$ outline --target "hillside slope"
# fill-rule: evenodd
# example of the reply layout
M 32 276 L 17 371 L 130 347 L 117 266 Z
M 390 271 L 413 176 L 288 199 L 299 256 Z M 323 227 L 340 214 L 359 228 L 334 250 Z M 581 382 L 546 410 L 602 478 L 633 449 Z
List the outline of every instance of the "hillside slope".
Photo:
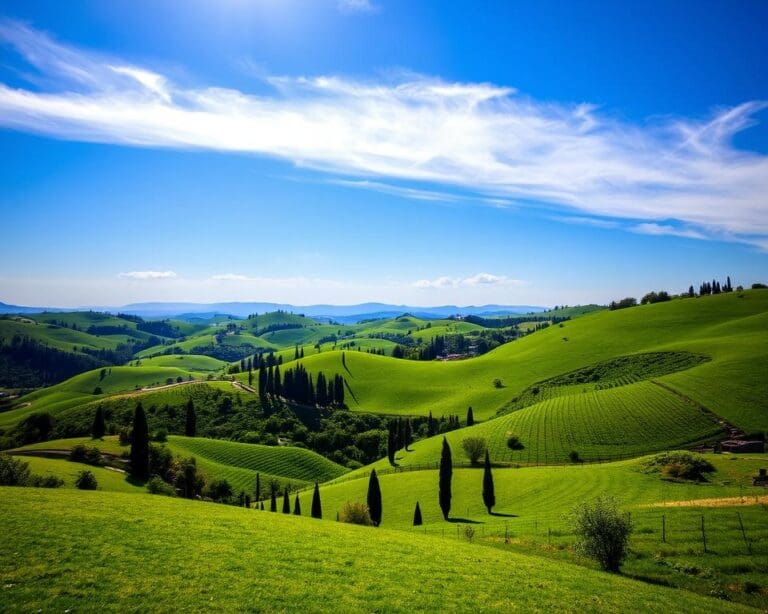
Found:
M 602 311 L 586 315 L 509 343 L 477 358 L 452 362 L 422 362 L 402 360 L 352 351 L 345 352 L 346 366 L 342 365 L 341 352 L 325 352 L 307 357 L 302 361 L 309 370 L 344 374 L 350 389 L 346 400 L 351 409 L 396 414 L 464 414 L 471 404 L 477 418 L 487 419 L 536 382 L 617 357 L 643 352 L 689 352 L 711 359 L 688 369 L 655 378 L 671 385 L 729 421 L 747 430 L 768 430 L 768 378 L 764 377 L 768 370 L 768 291 L 756 290 L 647 305 L 615 311 Z M 502 387 L 494 387 L 494 379 L 500 379 Z
M 153 609 L 165 611 L 239 610 L 300 611 L 442 611 L 559 610 L 565 606 L 574 611 L 690 611 L 731 612 L 748 611 L 741 606 L 557 562 L 437 538 L 338 524 L 205 503 L 114 493 L 3 488 L 0 494 L 0 508 L 7 537 L 0 544 L 0 570 L 4 606 L 13 611 L 81 609 L 86 602 L 95 611 L 121 611 L 143 608 L 150 598 Z

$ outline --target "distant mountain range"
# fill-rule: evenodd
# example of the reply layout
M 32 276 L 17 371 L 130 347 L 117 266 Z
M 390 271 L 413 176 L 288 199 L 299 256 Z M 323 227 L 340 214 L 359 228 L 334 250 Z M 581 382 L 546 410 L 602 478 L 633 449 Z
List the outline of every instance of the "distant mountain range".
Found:
M 148 318 L 181 316 L 199 318 L 208 318 L 217 315 L 229 315 L 237 317 L 244 317 L 256 313 L 262 314 L 268 312 L 280 310 L 303 314 L 313 318 L 349 323 L 367 319 L 396 317 L 405 313 L 424 318 L 433 319 L 456 315 L 471 315 L 490 316 L 535 313 L 546 310 L 546 307 L 525 305 L 498 305 L 466 306 L 462 307 L 451 305 L 426 307 L 377 303 L 365 303 L 353 305 L 310 305 L 302 306 L 264 302 L 188 303 L 159 302 L 143 303 L 135 303 L 119 307 L 109 306 L 95 306 L 70 309 L 11 305 L 0 302 L 0 314 L 28 314 L 44 312 L 85 311 L 89 310 L 116 313 L 125 313 Z

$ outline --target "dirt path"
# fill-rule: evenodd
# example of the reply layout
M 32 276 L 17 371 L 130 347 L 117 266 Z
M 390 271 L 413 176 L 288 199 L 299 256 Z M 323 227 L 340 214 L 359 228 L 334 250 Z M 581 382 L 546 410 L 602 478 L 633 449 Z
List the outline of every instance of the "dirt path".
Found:
M 768 504 L 768 495 L 752 495 L 748 496 L 744 496 L 717 498 L 697 499 L 690 500 L 669 501 L 645 505 L 641 507 L 720 507 L 743 506 L 749 506 L 763 504 Z

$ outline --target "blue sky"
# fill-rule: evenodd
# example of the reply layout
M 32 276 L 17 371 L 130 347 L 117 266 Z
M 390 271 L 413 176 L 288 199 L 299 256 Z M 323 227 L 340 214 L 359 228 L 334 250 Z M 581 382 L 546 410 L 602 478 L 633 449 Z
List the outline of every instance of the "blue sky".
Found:
M 677 291 L 717 275 L 745 284 L 764 278 L 768 269 L 768 4 L 764 2 L 530 3 L 399 2 L 382 0 L 115 2 L 6 2 L 0 9 L 0 203 L 5 233 L 0 246 L 0 302 L 62 306 L 118 304 L 147 300 L 271 300 L 297 303 L 383 301 L 416 304 L 549 304 L 600 302 L 653 289 Z

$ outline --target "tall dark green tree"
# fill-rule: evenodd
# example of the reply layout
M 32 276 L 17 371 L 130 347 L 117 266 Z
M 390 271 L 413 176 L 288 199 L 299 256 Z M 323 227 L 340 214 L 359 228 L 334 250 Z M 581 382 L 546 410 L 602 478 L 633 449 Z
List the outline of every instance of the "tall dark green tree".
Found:
M 470 405 L 467 411 L 466 426 L 469 427 L 474 425 L 474 419 L 473 410 L 471 406 Z
M 298 493 L 297 493 L 295 498 L 293 514 L 301 516 L 301 512 L 300 501 Z
M 260 473 L 257 472 L 256 478 L 254 495 L 257 502 L 261 502 L 261 492 Z
M 185 433 L 187 437 L 196 437 L 196 414 L 193 400 L 190 398 L 187 403 L 186 408 Z
M 451 507 L 452 491 L 451 493 L 452 471 L 452 461 L 451 450 L 446 438 L 444 437 L 442 446 L 441 457 L 439 468 L 439 503 L 445 520 L 448 520 Z
M 379 526 L 382 518 L 382 497 L 378 477 L 375 469 L 372 469 L 369 481 L 367 496 L 367 504 L 369 509 L 369 513 L 374 526 Z
M 100 404 L 96 410 L 92 427 L 92 438 L 97 439 L 102 439 L 106 431 L 106 427 L 103 409 Z
M 390 420 L 388 427 L 387 454 L 388 459 L 390 464 L 394 466 L 395 464 L 396 440 L 396 422 Z
M 134 414 L 131 441 L 130 459 L 131 473 L 139 479 L 147 479 L 149 476 L 149 437 L 148 426 L 145 413 L 140 402 L 136 406 Z
M 271 512 L 277 512 L 277 491 L 273 489 L 271 492 L 270 509 Z
M 406 418 L 404 426 L 404 447 L 406 451 L 410 451 L 407 449 L 412 442 L 412 426 L 410 418 Z
M 419 502 L 417 501 L 414 513 L 413 522 L 413 526 L 421 526 L 423 523 Z
M 262 361 L 259 369 L 258 378 L 258 383 L 259 393 L 262 403 L 267 394 L 267 371 Z
M 495 497 L 495 492 L 489 453 L 486 448 L 483 481 L 482 495 L 484 504 L 490 514 L 492 509 L 496 502 Z
M 290 502 L 288 488 L 286 487 L 284 491 L 283 500 L 283 507 L 282 512 L 285 514 L 290 514 L 291 511 L 290 506 Z
M 318 482 L 315 482 L 315 486 L 313 495 L 311 511 L 311 517 L 313 518 L 322 519 L 322 511 L 320 495 L 319 487 Z

